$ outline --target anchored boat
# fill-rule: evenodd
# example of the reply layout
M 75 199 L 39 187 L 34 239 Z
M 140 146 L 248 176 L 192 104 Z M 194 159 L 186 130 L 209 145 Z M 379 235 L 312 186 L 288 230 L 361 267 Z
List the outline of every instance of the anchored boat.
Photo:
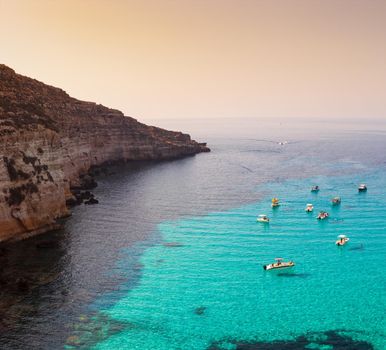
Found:
M 310 204 L 310 203 L 306 205 L 305 211 L 308 212 L 312 212 L 313 210 L 313 204 Z
M 360 192 L 364 192 L 367 191 L 367 187 L 366 184 L 360 184 L 358 187 L 358 191 Z
M 264 270 L 268 270 L 277 269 L 287 268 L 295 266 L 295 263 L 291 261 L 287 262 L 282 262 L 283 258 L 275 258 L 276 262 L 274 263 L 268 264 L 263 266 Z
M 341 246 L 345 245 L 349 240 L 349 238 L 345 235 L 342 234 L 337 237 L 339 239 L 336 241 L 336 245 Z
M 318 220 L 323 220 L 329 217 L 329 214 L 328 213 L 324 211 L 320 211 L 317 217 Z
M 257 222 L 265 223 L 269 223 L 270 220 L 269 219 L 267 216 L 268 215 L 262 214 L 260 214 L 257 219 Z
M 318 192 L 320 189 L 318 185 L 314 185 L 316 186 L 312 186 L 311 191 L 312 192 Z
M 272 205 L 271 203 L 272 208 L 276 208 L 276 207 L 280 206 L 279 199 L 277 198 L 273 198 L 272 201 Z

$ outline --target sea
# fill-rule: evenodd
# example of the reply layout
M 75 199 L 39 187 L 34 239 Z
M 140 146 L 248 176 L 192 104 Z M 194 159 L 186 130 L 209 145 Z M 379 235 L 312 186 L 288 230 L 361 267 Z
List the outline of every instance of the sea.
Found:
M 0 349 L 186 350 L 294 350 L 298 349 L 353 350 L 386 350 L 386 122 L 359 122 L 259 121 L 252 118 L 238 119 L 226 119 L 153 121 L 162 127 L 189 132 L 196 140 L 207 142 L 212 151 L 183 159 L 160 162 L 138 162 L 112 167 L 98 177 L 98 187 L 93 191 L 100 204 L 76 206 L 64 224 L 65 229 L 35 237 L 8 247 L 2 265 L 14 279 L 31 276 L 31 285 L 23 291 L 0 293 Z M 262 268 L 279 257 L 296 262 L 293 268 L 267 271 Z M 334 243 L 342 233 L 351 240 L 340 248 Z M 322 222 L 316 219 L 318 211 L 329 211 L 330 217 Z M 258 214 L 266 214 L 270 219 L 269 225 L 256 222 Z M 270 202 L 274 196 L 280 199 L 280 207 L 272 209 Z M 333 207 L 331 198 L 341 196 L 341 204 Z M 358 192 L 359 183 L 367 183 L 367 192 Z M 306 203 L 313 203 L 313 213 L 305 213 Z M 317 194 L 309 191 L 314 184 L 321 188 Z

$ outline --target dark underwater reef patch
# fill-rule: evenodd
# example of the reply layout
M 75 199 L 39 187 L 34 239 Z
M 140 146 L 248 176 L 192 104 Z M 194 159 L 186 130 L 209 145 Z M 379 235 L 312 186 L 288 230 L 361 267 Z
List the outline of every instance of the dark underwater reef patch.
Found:
M 199 315 L 203 315 L 205 313 L 206 309 L 206 307 L 204 306 L 200 306 L 202 307 L 197 307 L 194 312 L 195 312 L 195 314 Z
M 348 331 L 340 331 L 333 330 L 320 333 L 307 333 L 306 335 L 302 335 L 293 340 L 281 340 L 270 342 L 251 341 L 233 340 L 226 340 L 214 342 L 206 350 L 223 350 L 231 348 L 238 350 L 306 350 L 325 347 L 326 348 L 334 350 L 373 350 L 374 348 L 371 344 L 365 341 L 355 340 L 348 336 L 342 333 Z
M 138 328 L 137 326 L 129 322 L 123 322 L 112 319 L 106 314 L 96 312 L 88 315 L 80 315 L 78 321 L 71 325 L 70 328 L 71 332 L 67 338 L 65 345 L 66 350 L 67 349 L 88 350 L 98 343 L 103 341 L 112 336 L 121 332 L 131 329 Z

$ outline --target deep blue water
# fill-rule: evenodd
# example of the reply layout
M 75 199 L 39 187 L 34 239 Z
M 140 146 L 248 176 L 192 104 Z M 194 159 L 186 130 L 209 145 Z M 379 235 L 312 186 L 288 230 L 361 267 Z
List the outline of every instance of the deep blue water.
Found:
M 57 246 L 47 250 L 35 250 L 37 239 L 23 243 L 24 265 L 50 280 L 13 306 L 15 321 L 0 337 L 4 349 L 30 348 L 145 349 L 385 349 L 385 332 L 386 280 L 384 276 L 386 237 L 386 181 L 385 172 L 386 126 L 381 124 L 370 126 L 352 125 L 258 123 L 247 120 L 241 122 L 229 121 L 207 123 L 202 128 L 196 123 L 179 124 L 166 120 L 164 126 L 189 131 L 198 139 L 208 141 L 213 152 L 177 161 L 152 164 L 136 164 L 111 170 L 111 174 L 99 178 L 99 186 L 95 192 L 100 205 L 76 207 L 63 232 L 56 233 Z M 272 262 L 276 256 L 294 260 L 297 266 L 288 270 L 264 271 L 261 265 Z M 347 234 L 351 239 L 345 247 L 337 248 L 334 243 L 338 234 Z M 332 214 L 326 222 L 318 222 L 315 217 L 322 208 Z M 255 217 L 263 212 L 272 218 L 269 225 L 258 224 Z M 283 204 L 276 210 L 270 209 L 270 198 L 279 196 Z M 333 208 L 329 202 L 334 195 L 342 196 L 342 205 Z M 358 195 L 357 184 L 367 182 L 369 191 Z M 304 210 L 306 203 L 314 203 L 315 213 L 307 214 Z M 321 191 L 316 195 L 309 192 L 311 184 L 319 184 Z M 13 254 L 11 261 L 15 270 L 22 259 Z

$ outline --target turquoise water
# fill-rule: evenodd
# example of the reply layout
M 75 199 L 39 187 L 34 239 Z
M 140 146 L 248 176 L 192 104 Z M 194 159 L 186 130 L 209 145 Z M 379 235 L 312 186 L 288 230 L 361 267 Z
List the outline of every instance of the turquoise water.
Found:
M 99 339 L 92 349 L 206 349 L 215 344 L 218 349 L 235 349 L 237 342 L 256 342 L 295 341 L 301 336 L 308 335 L 314 340 L 304 348 L 333 349 L 332 345 L 320 345 L 320 339 L 325 338 L 328 330 L 357 341 L 363 341 L 380 350 L 386 348 L 385 337 L 386 281 L 384 272 L 386 239 L 385 213 L 386 209 L 386 180 L 383 168 L 355 176 L 323 177 L 282 182 L 266 185 L 267 197 L 260 201 L 228 210 L 159 224 L 155 237 L 161 237 L 159 242 L 142 251 L 139 262 L 140 273 L 136 285 L 122 285 L 115 303 L 100 301 L 96 304 L 99 312 L 111 322 L 121 323 L 119 330 Z M 295 268 L 278 271 L 264 271 L 261 265 L 272 262 L 278 256 L 296 261 Z M 343 248 L 334 245 L 338 234 L 347 234 L 351 239 Z M 314 218 L 319 210 L 328 210 L 331 218 L 320 223 Z M 271 217 L 271 223 L 267 225 L 256 223 L 256 216 L 262 213 Z M 272 195 L 281 198 L 282 205 L 274 210 L 269 207 Z M 364 180 L 369 186 L 368 193 L 358 193 L 357 184 Z M 335 195 L 342 196 L 342 205 L 331 207 L 330 200 Z M 317 183 L 322 189 L 318 194 L 309 193 L 310 186 Z M 304 211 L 306 203 L 314 203 L 314 213 L 308 214 Z M 360 349 L 354 345 L 345 349 Z M 124 259 L 119 263 L 126 265 Z
M 75 207 L 63 230 L 47 233 L 0 249 L 0 316 L 0 350 L 29 349 L 49 350 L 56 349 L 180 349 L 297 350 L 301 349 L 348 350 L 384 349 L 385 276 L 382 272 L 385 264 L 386 140 L 386 124 L 348 123 L 261 122 L 257 119 L 206 119 L 205 125 L 194 120 L 180 124 L 165 122 L 164 127 L 188 132 L 201 141 L 207 141 L 213 152 L 168 162 L 133 163 L 111 168 L 97 178 L 98 186 L 93 192 L 99 201 L 99 205 Z M 296 268 L 285 271 L 264 271 L 261 265 L 272 262 L 276 256 L 295 260 Z M 314 217 L 321 208 L 331 212 L 330 222 L 318 223 Z M 337 235 L 344 233 L 352 239 L 342 250 L 334 245 Z M 268 228 L 256 222 L 256 216 L 263 213 L 273 218 Z M 278 195 L 284 204 L 276 211 L 270 209 L 270 198 Z M 328 200 L 337 195 L 343 196 L 341 208 L 331 208 Z M 356 188 L 363 181 L 369 184 L 368 194 L 358 195 Z M 31 289 L 15 292 L 20 280 L 27 280 Z M 315 204 L 315 214 L 307 215 L 304 210 L 307 201 Z M 316 182 L 323 189 L 316 197 L 308 191 Z

